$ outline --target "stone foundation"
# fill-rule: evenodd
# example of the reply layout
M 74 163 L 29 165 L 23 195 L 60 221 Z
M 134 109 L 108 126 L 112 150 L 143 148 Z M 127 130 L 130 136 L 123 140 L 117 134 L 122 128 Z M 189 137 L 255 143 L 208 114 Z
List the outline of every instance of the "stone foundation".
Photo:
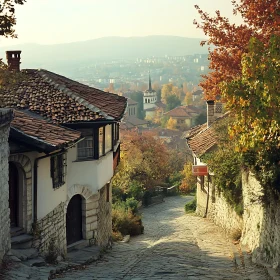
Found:
M 63 256 L 67 255 L 66 224 L 66 216 L 68 204 L 73 196 L 77 194 L 83 196 L 82 207 L 82 231 L 84 240 L 89 240 L 89 245 L 98 245 L 105 248 L 111 240 L 112 225 L 111 210 L 111 187 L 108 183 L 103 188 L 93 195 L 87 186 L 77 185 L 71 187 L 68 191 L 68 198 L 66 202 L 59 205 L 45 217 L 37 222 L 36 227 L 33 233 L 35 237 L 34 246 L 38 248 L 42 254 L 48 254 L 50 244 L 54 242 L 59 254 Z
M 242 236 L 242 243 L 247 245 L 252 252 L 253 261 L 258 262 L 265 262 L 271 264 L 275 268 L 279 268 L 280 263 L 280 201 L 272 196 L 266 199 L 265 205 L 261 203 L 261 198 L 263 194 L 262 188 L 259 183 L 252 174 L 243 173 L 242 183 L 243 185 L 244 207 L 244 224 Z
M 54 244 L 58 251 L 59 255 L 65 256 L 67 251 L 66 238 L 66 222 L 65 203 L 60 203 L 55 209 L 42 219 L 38 221 L 36 226 L 33 232 L 34 236 L 34 247 L 37 247 L 42 254 L 48 254 L 49 250 L 49 246 L 54 242 Z
M 9 176 L 9 166 L 8 162 L 9 152 L 9 147 L 8 140 L 10 127 L 9 126 L 12 119 L 12 110 L 0 110 L 0 226 L 0 265 L 5 254 L 9 251 L 11 246 L 10 233 L 10 220 L 9 197 L 9 182 L 8 184 Z
M 9 213 L 10 215 L 9 204 L 9 193 L 8 176 L 9 172 L 8 163 L 9 149 L 8 142 L 9 130 L 9 126 L 1 127 L 0 125 L 0 154 L 1 158 L 0 159 L 0 226 L 1 224 L 0 231 L 0 264 L 2 260 L 5 253 L 9 251 L 11 245 L 10 238 L 10 220 Z
M 97 244 L 103 247 L 105 247 L 111 242 L 112 228 L 112 209 L 111 205 L 112 197 L 112 191 L 111 184 L 107 184 L 99 191 L 100 195 L 99 202 L 99 211 L 97 217 L 98 217 L 97 224 L 97 234 L 96 238 Z
M 242 244 L 247 245 L 252 252 L 253 261 L 259 263 L 265 262 L 270 264 L 275 268 L 280 268 L 280 200 L 272 196 L 266 199 L 265 205 L 262 202 L 263 190 L 260 184 L 253 175 L 243 171 L 242 178 L 243 199 L 244 205 L 244 212 L 242 217 L 238 216 L 221 194 L 219 194 L 211 184 L 209 186 L 209 197 L 207 217 L 211 219 L 228 233 L 238 230 L 242 230 L 242 235 L 241 240 Z M 206 208 L 208 188 L 207 181 L 203 184 L 199 183 L 197 185 L 197 206 L 196 213 L 204 217 Z
M 207 217 L 213 220 L 215 224 L 219 225 L 221 227 L 229 234 L 239 231 L 241 232 L 243 226 L 243 222 L 242 217 L 238 216 L 235 211 L 226 201 L 222 194 L 218 192 L 214 186 L 209 181 L 209 197 L 208 204 Z M 203 183 L 199 182 L 197 185 L 197 204 L 196 213 L 199 215 L 204 217 L 206 212 L 207 199 L 208 189 L 208 183 L 206 177 Z

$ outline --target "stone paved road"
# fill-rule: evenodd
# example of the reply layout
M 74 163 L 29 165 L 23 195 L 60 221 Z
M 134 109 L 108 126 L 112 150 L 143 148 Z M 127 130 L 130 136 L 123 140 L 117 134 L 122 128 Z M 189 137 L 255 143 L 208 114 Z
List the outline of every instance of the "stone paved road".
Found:
M 236 267 L 233 261 L 232 247 L 231 243 L 218 228 L 206 219 L 201 218 L 194 215 L 185 215 L 183 205 L 191 198 L 179 197 L 167 197 L 165 202 L 145 209 L 143 211 L 143 220 L 145 228 L 145 233 L 140 236 L 132 238 L 129 243 L 121 243 L 114 245 L 112 251 L 110 251 L 99 261 L 89 266 L 84 270 L 64 274 L 58 277 L 61 279 L 74 280 L 74 279 L 85 280 L 91 280 L 95 279 L 102 280 L 143 280 L 150 279 L 195 280 L 222 279 L 263 280 L 270 279 L 264 270 L 252 264 L 247 268 Z

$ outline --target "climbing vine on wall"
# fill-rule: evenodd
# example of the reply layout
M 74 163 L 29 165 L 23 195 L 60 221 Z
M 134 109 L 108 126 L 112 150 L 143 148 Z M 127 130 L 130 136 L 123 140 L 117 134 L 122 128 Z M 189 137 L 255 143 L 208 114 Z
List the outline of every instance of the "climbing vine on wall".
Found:
M 229 140 L 228 133 L 228 126 L 231 121 L 232 123 L 232 119 L 228 114 L 228 116 L 216 123 L 211 129 L 215 129 L 217 135 L 219 135 L 218 144 L 215 149 L 205 154 L 202 159 L 206 162 L 210 169 L 214 174 L 213 179 L 213 183 L 217 188 L 223 195 L 228 203 L 234 208 L 237 213 L 241 215 L 243 212 L 242 183 L 241 180 L 241 158 L 240 154 L 234 148 L 234 142 Z

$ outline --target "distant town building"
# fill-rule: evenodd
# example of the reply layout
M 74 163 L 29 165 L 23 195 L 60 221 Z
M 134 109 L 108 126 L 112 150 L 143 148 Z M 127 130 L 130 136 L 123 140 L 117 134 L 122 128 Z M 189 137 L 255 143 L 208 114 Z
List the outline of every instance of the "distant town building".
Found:
M 155 108 L 156 106 L 157 99 L 157 95 L 156 91 L 152 89 L 151 82 L 151 78 L 149 73 L 149 86 L 147 90 L 145 92 L 144 90 L 143 99 L 143 103 L 144 111 L 145 111 L 149 109 Z
M 188 105 L 184 106 L 180 106 L 173 109 L 163 114 L 175 120 L 176 124 L 176 129 L 185 130 L 183 129 L 188 129 L 195 125 L 195 119 L 201 112 L 201 110 L 196 107 L 192 105 Z
M 203 92 L 203 91 L 199 89 L 199 90 L 194 91 L 192 94 L 192 99 L 193 101 L 200 100 L 202 98 Z

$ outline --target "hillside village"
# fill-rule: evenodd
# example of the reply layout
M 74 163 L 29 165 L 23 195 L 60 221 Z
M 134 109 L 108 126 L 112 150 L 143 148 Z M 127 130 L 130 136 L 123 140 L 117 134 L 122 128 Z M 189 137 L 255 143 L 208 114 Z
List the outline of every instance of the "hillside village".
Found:
M 143 58 L 133 62 L 139 68 L 137 73 L 129 71 L 130 65 L 123 62 L 101 63 L 101 69 L 87 67 L 88 74 L 75 80 L 46 69 L 22 69 L 21 64 L 24 59 L 24 52 L 17 50 L 6 50 L 6 62 L 2 61 L 0 71 L 0 279 L 7 280 L 20 279 L 122 279 L 126 280 L 141 279 L 238 279 L 267 280 L 280 278 L 280 206 L 279 93 L 280 53 L 279 18 L 280 4 L 277 0 L 264 3 L 244 0 L 233 4 L 236 13 L 240 14 L 246 25 L 231 24 L 227 18 L 221 17 L 219 11 L 213 16 L 195 6 L 202 21 L 193 23 L 209 37 L 205 43 L 216 46 L 208 49 L 209 55 L 192 55 Z M 13 36 L 14 17 L 13 0 L 9 0 L 10 25 L 0 27 L 6 37 Z M 173 73 L 166 69 L 171 66 L 181 70 Z M 110 73 L 116 67 L 124 70 Z M 197 73 L 204 74 L 197 80 Z M 14 1 L 22 5 L 26 2 Z

